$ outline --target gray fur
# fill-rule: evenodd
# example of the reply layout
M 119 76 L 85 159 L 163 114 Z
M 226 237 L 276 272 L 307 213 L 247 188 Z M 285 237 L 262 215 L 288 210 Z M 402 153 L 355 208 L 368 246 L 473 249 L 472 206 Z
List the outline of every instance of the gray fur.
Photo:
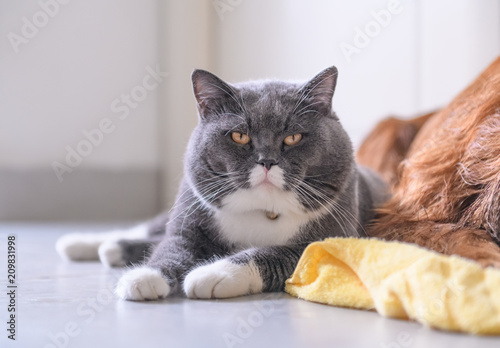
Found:
M 280 291 L 293 271 L 303 250 L 309 243 L 333 236 L 366 236 L 363 228 L 374 216 L 373 207 L 387 198 L 385 184 L 372 172 L 355 164 L 351 142 L 332 109 L 331 103 L 337 79 L 337 68 L 330 67 L 305 84 L 273 81 L 252 82 L 229 85 L 207 71 L 197 70 L 192 75 L 194 91 L 198 104 L 200 122 L 192 134 L 185 158 L 185 176 L 181 184 L 175 207 L 170 213 L 161 215 L 150 226 L 151 235 L 166 234 L 147 262 L 148 266 L 160 269 L 174 291 L 179 291 L 188 272 L 198 265 L 214 259 L 227 258 L 232 262 L 241 264 L 253 260 L 258 267 L 264 284 L 263 291 Z M 293 190 L 300 199 L 304 210 L 315 211 L 326 205 L 331 212 L 303 226 L 299 233 L 284 245 L 272 245 L 244 250 L 226 241 L 220 236 L 213 212 L 222 206 L 224 198 L 234 190 L 249 189 L 249 172 L 261 160 L 276 161 L 287 177 L 285 190 Z M 232 131 L 248 134 L 252 141 L 246 145 L 236 144 L 231 138 Z M 283 144 L 284 137 L 298 133 L 303 134 L 303 139 L 297 146 L 289 147 Z M 150 244 L 137 243 L 139 250 L 128 249 L 125 258 L 138 258 Z M 341 211 L 332 207 L 339 204 Z M 310 190 L 308 184 L 316 189 Z

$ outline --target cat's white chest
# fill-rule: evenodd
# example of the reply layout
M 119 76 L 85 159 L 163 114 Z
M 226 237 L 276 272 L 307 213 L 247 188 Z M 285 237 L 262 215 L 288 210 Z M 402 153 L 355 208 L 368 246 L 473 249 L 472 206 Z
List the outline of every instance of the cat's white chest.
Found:
M 319 212 L 306 212 L 293 192 L 271 187 L 260 187 L 244 190 L 239 190 L 224 199 L 224 207 L 216 211 L 215 216 L 219 226 L 221 235 L 230 243 L 234 243 L 244 248 L 278 245 L 283 245 L 300 232 L 300 228 L 323 213 Z

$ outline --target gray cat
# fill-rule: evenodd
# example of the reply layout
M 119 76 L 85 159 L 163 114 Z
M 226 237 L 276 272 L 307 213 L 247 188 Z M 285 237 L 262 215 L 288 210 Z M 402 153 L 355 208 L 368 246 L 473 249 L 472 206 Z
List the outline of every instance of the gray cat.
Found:
M 146 263 L 126 272 L 117 285 L 116 294 L 125 300 L 155 300 L 183 291 L 189 298 L 224 298 L 262 292 L 283 291 L 286 280 L 292 273 L 304 249 L 309 243 L 336 236 L 365 237 L 364 227 L 374 216 L 373 208 L 387 199 L 387 187 L 375 174 L 355 164 L 351 142 L 332 109 L 331 104 L 337 78 L 337 69 L 331 66 L 304 84 L 276 81 L 247 82 L 232 85 L 203 70 L 194 71 L 192 79 L 200 120 L 190 139 L 185 158 L 185 174 L 174 208 L 149 223 L 140 225 L 128 231 L 103 234 L 73 234 L 62 237 L 56 246 L 62 256 L 74 260 L 98 259 L 111 266 L 119 266 L 140 262 L 148 255 Z

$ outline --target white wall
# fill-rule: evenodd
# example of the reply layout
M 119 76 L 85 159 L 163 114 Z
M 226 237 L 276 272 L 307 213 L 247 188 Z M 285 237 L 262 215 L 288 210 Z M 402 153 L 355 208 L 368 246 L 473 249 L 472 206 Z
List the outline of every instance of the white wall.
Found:
M 28 1 L 0 1 L 0 219 L 142 219 L 152 215 L 159 209 L 157 172 L 159 168 L 158 123 L 159 107 L 158 88 L 141 95 L 143 80 L 148 74 L 147 67 L 165 69 L 159 49 L 158 1 L 112 0 L 34 0 Z M 141 100 L 123 121 L 119 117 L 124 111 L 115 114 L 111 109 L 113 101 L 133 92 Z M 89 145 L 82 131 L 93 131 L 107 118 L 109 133 L 100 135 L 94 131 L 95 145 Z M 67 166 L 68 146 L 76 151 L 80 143 L 84 152 L 80 159 L 72 159 L 73 167 Z M 51 167 L 55 161 L 66 167 L 58 178 Z M 148 87 L 153 86 L 154 81 L 148 80 Z
M 272 1 L 255 0 L 245 1 L 216 21 L 216 71 L 230 81 L 270 77 L 308 79 L 321 70 L 335 64 L 339 70 L 339 78 L 333 106 L 356 146 L 381 117 L 394 113 L 406 117 L 442 106 L 461 90 L 500 53 L 500 2 L 493 0 L 478 1 L 470 0 L 430 0 L 418 1 L 376 0 L 364 1 L 278 0 Z M 381 11 L 385 12 L 395 4 L 396 9 L 389 20 L 384 20 L 379 33 L 370 38 L 366 47 L 346 58 L 342 50 L 343 43 L 353 44 L 358 28 L 367 33 L 366 28 L 373 33 L 377 30 L 370 22 L 374 21 L 373 11 L 381 17 Z
M 198 121 L 190 77 L 193 70 L 199 68 L 211 70 L 213 65 L 212 58 L 214 36 L 212 30 L 213 15 L 211 2 L 207 1 L 187 0 L 189 1 L 170 1 L 163 3 L 160 9 L 160 29 L 163 33 L 160 43 L 164 57 L 164 61 L 169 73 L 168 78 L 160 91 L 160 101 L 159 128 L 162 136 L 158 145 L 160 152 L 160 161 L 164 170 L 161 175 L 162 179 L 162 202 L 165 207 L 169 207 L 173 204 L 183 172 L 183 156 L 191 131 L 196 125 Z
M 216 21 L 216 71 L 228 80 L 235 81 L 256 78 L 274 77 L 284 79 L 309 79 L 326 67 L 334 65 L 339 69 L 339 77 L 333 106 L 356 145 L 379 118 L 391 112 L 410 114 L 417 110 L 416 86 L 418 57 L 418 17 L 415 2 L 402 1 L 398 8 L 398 14 L 392 15 L 386 27 L 356 54 L 345 56 L 342 50 L 342 43 L 353 45 L 357 27 L 364 29 L 373 19 L 370 11 L 386 11 L 388 1 L 300 1 L 280 0 L 276 1 L 245 1 L 231 13 L 227 12 L 223 20 Z
M 111 103 L 123 93 L 130 93 L 133 87 L 141 84 L 148 65 L 154 67 L 161 63 L 158 52 L 157 1 L 138 2 L 131 0 L 81 1 L 74 0 L 64 5 L 60 4 L 58 11 L 53 17 L 45 15 L 48 21 L 34 37 L 19 45 L 17 54 L 8 39 L 9 32 L 22 37 L 23 17 L 33 23 L 33 15 L 43 21 L 42 9 L 38 1 L 1 1 L 0 6 L 0 57 L 0 112 L 2 124 L 0 128 L 0 166 L 12 168 L 50 168 L 52 161 L 64 161 L 66 154 L 66 146 L 75 147 L 84 138 L 82 131 L 98 127 L 100 120 L 109 117 L 117 128 L 103 138 L 102 144 L 94 149 L 90 155 L 83 160 L 79 168 L 111 168 L 116 169 L 156 167 L 158 162 L 157 131 L 157 91 L 151 91 L 126 120 L 121 121 L 110 109 Z
M 419 107 L 429 109 L 439 107 L 452 98 L 466 86 L 500 54 L 500 2 L 496 0 L 484 0 L 480 1 L 464 0 L 441 0 L 437 1 L 425 0 L 420 3 L 421 20 L 420 59 L 420 92 Z

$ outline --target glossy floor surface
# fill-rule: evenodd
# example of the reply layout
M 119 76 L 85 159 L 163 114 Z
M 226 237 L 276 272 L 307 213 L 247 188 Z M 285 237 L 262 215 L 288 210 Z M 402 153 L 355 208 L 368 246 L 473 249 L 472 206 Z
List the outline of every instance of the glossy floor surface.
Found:
M 54 249 L 55 240 L 62 234 L 77 230 L 98 231 L 110 226 L 96 226 L 32 224 L 0 224 L 0 230 L 0 270 L 0 314 L 1 326 L 0 347 L 121 347 L 291 347 L 385 347 L 390 348 L 407 347 L 500 347 L 500 337 L 479 337 L 441 332 L 425 328 L 416 323 L 383 318 L 376 313 L 327 306 L 297 299 L 282 293 L 260 295 L 213 301 L 173 298 L 158 302 L 129 302 L 118 300 L 113 294 L 114 286 L 123 269 L 106 269 L 96 262 L 86 263 L 68 263 L 60 260 Z M 9 332 L 4 329 L 8 325 L 10 296 L 5 296 L 12 288 L 8 288 L 7 243 L 9 235 L 16 235 L 16 244 L 15 341 L 8 339 Z

